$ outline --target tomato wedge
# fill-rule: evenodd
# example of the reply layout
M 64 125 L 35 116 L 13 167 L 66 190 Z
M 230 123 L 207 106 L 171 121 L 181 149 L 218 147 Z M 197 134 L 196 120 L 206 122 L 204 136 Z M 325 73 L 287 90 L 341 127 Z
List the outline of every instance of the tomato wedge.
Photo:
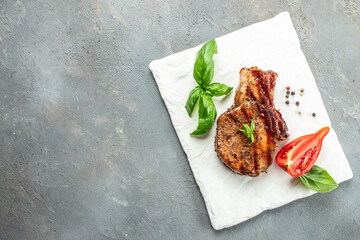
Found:
M 302 136 L 292 141 L 286 145 L 277 153 L 276 157 L 276 161 L 279 166 L 284 170 L 288 172 L 292 177 L 299 177 L 305 174 L 311 170 L 317 159 L 320 153 L 322 147 L 322 143 L 324 138 L 328 133 L 330 129 L 329 127 L 325 127 L 316 132 L 317 133 Z

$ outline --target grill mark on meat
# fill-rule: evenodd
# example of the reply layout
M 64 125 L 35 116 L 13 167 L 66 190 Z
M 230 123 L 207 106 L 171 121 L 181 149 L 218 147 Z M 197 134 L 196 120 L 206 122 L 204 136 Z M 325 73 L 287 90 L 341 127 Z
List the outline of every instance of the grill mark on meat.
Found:
M 264 114 L 264 120 L 265 126 L 264 128 L 266 136 L 266 145 L 270 146 L 269 141 L 276 133 L 273 129 L 274 129 L 272 122 L 272 118 L 271 111 L 267 109 L 264 108 L 264 106 L 258 103 L 257 102 L 256 106 L 259 111 L 259 112 Z M 269 165 L 272 163 L 271 158 L 271 157 L 273 150 L 269 149 L 266 158 L 268 166 Z
M 271 83 L 273 80 L 273 75 L 271 73 L 266 75 L 264 74 L 266 73 L 262 72 L 259 74 L 261 79 L 265 79 L 268 81 L 259 81 L 264 91 L 265 96 L 266 95 L 263 99 L 265 99 L 267 101 L 266 104 L 273 105 L 273 100 L 270 95 L 271 95 L 271 92 L 275 89 L 271 88 Z
M 280 113 L 274 108 L 273 99 L 274 90 L 277 74 L 271 71 L 262 71 L 253 66 L 251 69 L 243 68 L 240 72 L 241 83 L 237 89 L 235 95 L 234 104 L 224 113 L 217 119 L 217 134 L 215 140 L 215 149 L 222 162 L 234 172 L 240 174 L 255 177 L 266 170 L 272 163 L 272 153 L 276 150 L 279 140 L 284 140 L 287 136 L 287 129 L 285 121 L 282 118 Z M 242 129 L 245 123 L 250 126 L 253 119 L 256 123 L 256 127 L 254 132 L 255 142 L 249 146 L 250 140 L 238 129 Z M 263 117 L 259 116 L 263 113 Z
M 255 146 L 254 151 L 254 162 L 255 160 L 253 170 L 253 171 L 251 172 L 256 173 L 258 162 L 258 154 L 259 156 L 258 151 L 258 150 Z M 254 143 L 257 144 L 259 143 Z
M 264 83 L 264 81 L 262 81 L 258 80 L 257 83 L 257 88 L 260 96 L 264 96 L 260 99 L 262 100 L 261 102 L 265 104 L 269 104 L 270 106 L 269 97 L 269 92 Z
M 256 99 L 256 98 L 253 93 L 252 89 L 250 89 L 250 86 L 247 86 L 247 90 L 248 94 L 251 98 L 249 99 Z
M 241 107 L 241 111 L 245 119 L 244 120 L 243 118 L 244 122 L 248 122 L 250 120 L 248 118 L 246 109 L 242 108 Z
M 270 89 L 274 89 L 275 87 L 275 81 L 274 76 L 277 78 L 278 75 L 276 75 L 278 74 L 270 70 L 268 72 L 271 74 L 269 75 L 271 79 L 270 78 L 269 84 L 270 82 Z

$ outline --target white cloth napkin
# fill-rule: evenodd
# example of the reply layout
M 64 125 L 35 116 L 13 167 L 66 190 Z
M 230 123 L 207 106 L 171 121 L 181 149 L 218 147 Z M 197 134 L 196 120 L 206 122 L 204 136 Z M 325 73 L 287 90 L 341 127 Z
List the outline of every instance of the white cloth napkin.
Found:
M 218 158 L 214 149 L 214 140 L 216 132 L 216 122 L 208 134 L 201 137 L 190 136 L 190 132 L 196 129 L 198 121 L 197 107 L 194 111 L 193 116 L 189 117 L 184 107 L 189 93 L 196 85 L 192 75 L 196 53 L 202 45 L 192 48 L 153 62 L 149 65 L 170 115 L 174 127 L 186 154 L 197 183 L 203 196 L 212 225 L 217 230 L 235 225 L 253 217 L 265 210 L 276 208 L 295 200 L 309 196 L 315 192 L 303 186 L 298 180 L 291 177 L 274 162 L 267 172 L 255 178 L 238 175 L 229 170 Z M 289 129 L 290 136 L 287 140 L 279 144 L 279 150 L 288 142 L 300 136 L 315 132 L 325 126 L 332 126 L 323 103 L 313 75 L 301 50 L 299 40 L 288 13 L 284 12 L 266 21 L 255 24 L 216 39 L 218 47 L 218 54 L 214 55 L 215 71 L 213 82 L 219 82 L 235 88 L 227 97 L 213 98 L 216 106 L 218 116 L 228 109 L 232 105 L 236 87 L 239 85 L 239 72 L 241 68 L 256 66 L 263 70 L 272 70 L 278 73 L 275 91 L 275 107 L 280 109 Z M 331 128 L 330 133 L 325 137 L 322 150 L 316 164 L 326 169 L 335 180 L 339 183 L 352 178 L 352 172 L 345 155 L 337 138 L 335 131 Z M 296 95 L 285 98 L 286 86 L 291 86 L 291 90 L 295 91 Z M 305 89 L 303 96 L 299 95 L 301 88 Z M 296 106 L 295 101 L 300 101 L 300 106 Z M 284 104 L 286 100 L 290 101 L 289 105 Z M 316 113 L 316 117 L 312 117 L 312 112 Z M 300 116 L 297 111 L 303 112 Z

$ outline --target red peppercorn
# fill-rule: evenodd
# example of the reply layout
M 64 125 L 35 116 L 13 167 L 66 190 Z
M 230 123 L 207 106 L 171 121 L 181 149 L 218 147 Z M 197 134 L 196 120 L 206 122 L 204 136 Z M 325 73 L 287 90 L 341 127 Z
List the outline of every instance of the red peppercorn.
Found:
M 286 90 L 290 90 L 290 86 L 288 86 L 287 85 Z
M 264 117 L 265 116 L 263 112 L 262 114 L 261 112 L 260 117 Z

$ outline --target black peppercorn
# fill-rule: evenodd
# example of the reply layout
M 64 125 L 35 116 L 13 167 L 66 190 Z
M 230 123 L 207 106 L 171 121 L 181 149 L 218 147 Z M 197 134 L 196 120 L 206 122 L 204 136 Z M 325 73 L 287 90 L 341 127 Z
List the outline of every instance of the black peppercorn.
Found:
M 299 106 L 300 104 L 299 100 L 298 102 L 297 100 L 296 105 Z
M 289 104 L 289 101 L 288 100 L 284 103 Z
M 312 113 L 312 116 L 315 117 L 316 115 L 316 113 Z
M 290 91 L 288 90 L 287 89 L 286 94 L 290 94 Z
M 295 95 L 295 92 L 293 91 L 292 90 L 291 95 Z

